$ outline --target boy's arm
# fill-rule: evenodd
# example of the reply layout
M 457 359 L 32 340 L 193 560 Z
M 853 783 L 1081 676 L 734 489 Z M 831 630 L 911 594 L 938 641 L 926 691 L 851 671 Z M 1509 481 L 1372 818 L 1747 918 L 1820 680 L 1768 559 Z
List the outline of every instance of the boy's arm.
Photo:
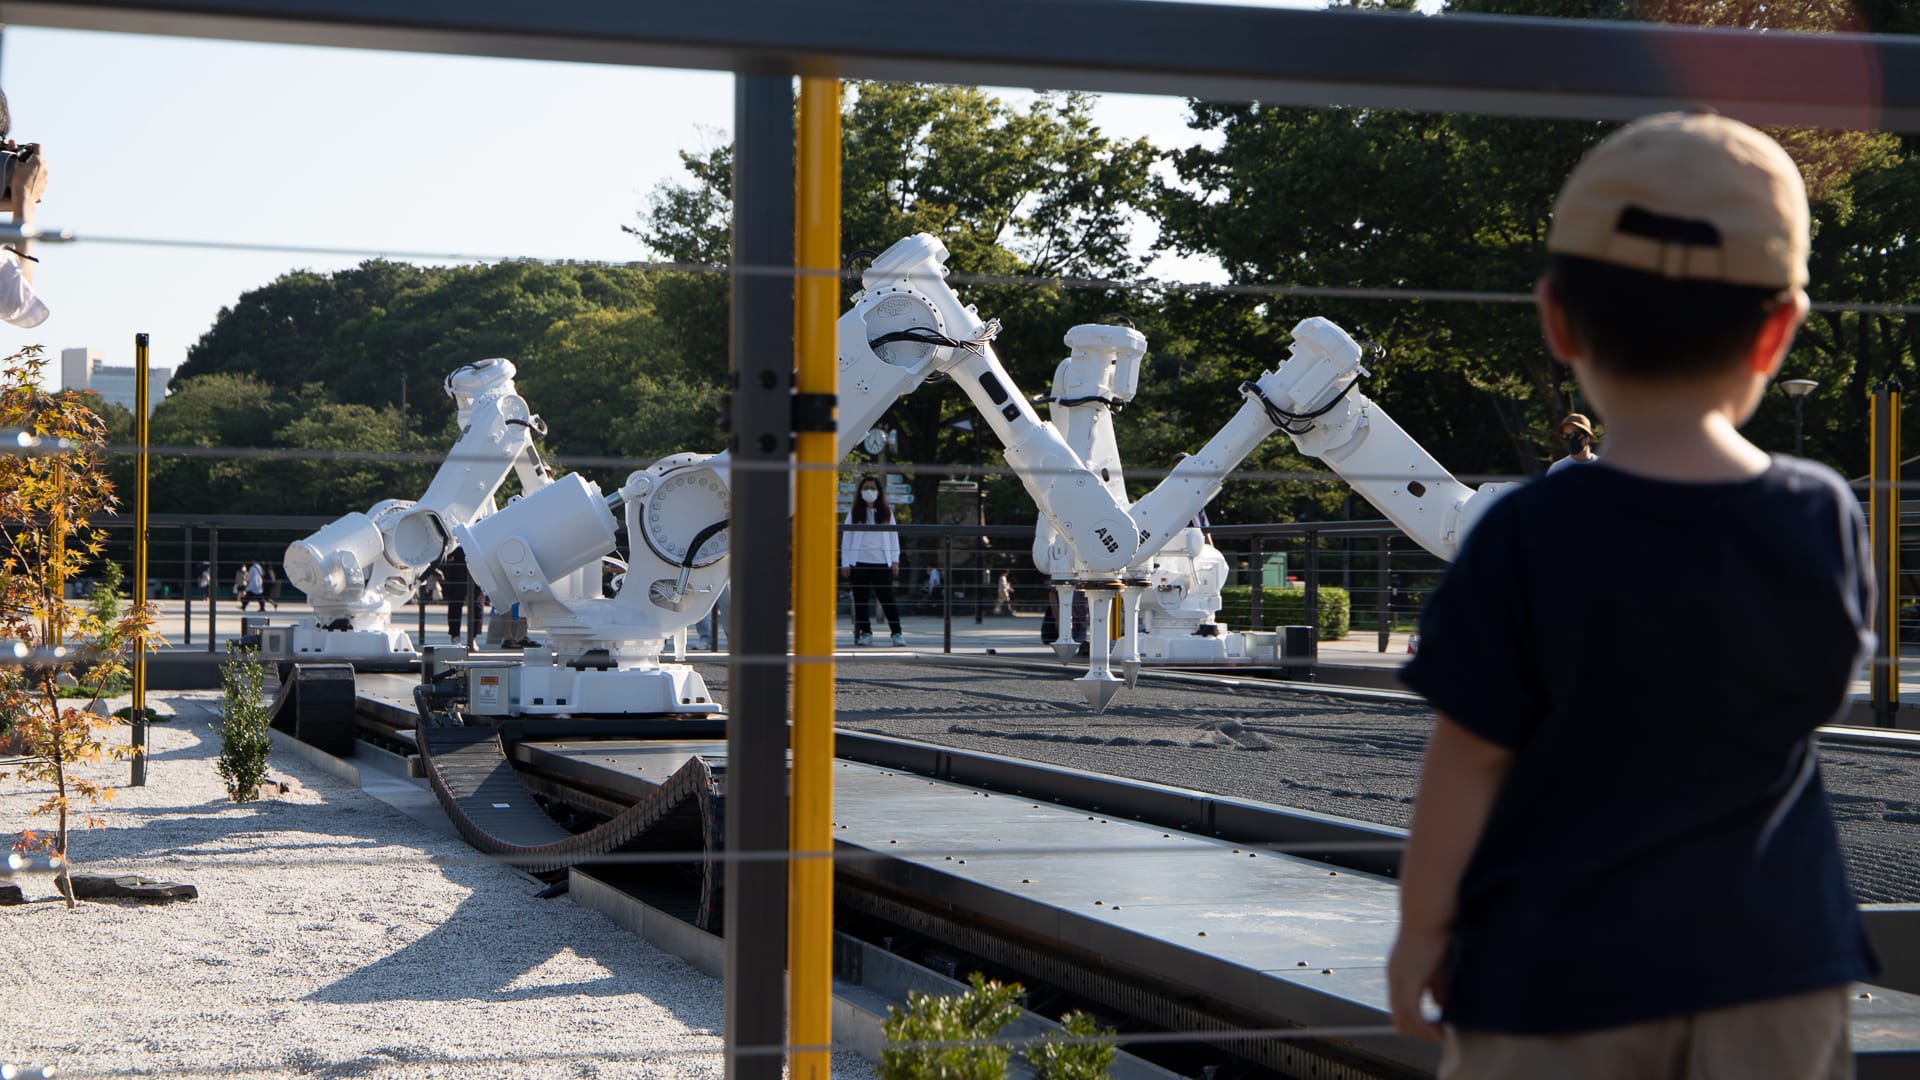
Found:
M 1442 1037 L 1439 1025 L 1426 1021 L 1421 1012 L 1422 993 L 1430 989 L 1442 1001 L 1450 929 L 1456 913 L 1459 883 L 1482 834 L 1496 798 L 1513 759 L 1513 752 L 1478 735 L 1440 714 L 1425 752 L 1410 838 L 1402 860 L 1401 924 L 1388 966 L 1389 1001 L 1394 1025 L 1401 1033 L 1435 1041 Z

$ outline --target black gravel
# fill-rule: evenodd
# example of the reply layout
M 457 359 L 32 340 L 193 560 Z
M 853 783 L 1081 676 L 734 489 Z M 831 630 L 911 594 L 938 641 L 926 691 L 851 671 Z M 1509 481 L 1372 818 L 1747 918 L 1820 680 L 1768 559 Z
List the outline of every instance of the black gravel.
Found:
M 1224 687 L 1158 681 L 1149 674 L 1114 700 L 1104 714 L 1090 713 L 1072 680 L 1074 672 L 944 663 L 889 661 L 840 664 L 836 689 L 837 720 L 841 727 L 1254 800 L 1397 827 L 1407 827 L 1431 713 L 1419 704 L 1363 701 L 1291 691 L 1250 680 Z M 1830 744 L 1822 748 L 1823 769 L 1855 889 L 1863 902 L 1920 903 L 1920 751 Z M 701 665 L 711 688 L 725 700 L 725 668 Z

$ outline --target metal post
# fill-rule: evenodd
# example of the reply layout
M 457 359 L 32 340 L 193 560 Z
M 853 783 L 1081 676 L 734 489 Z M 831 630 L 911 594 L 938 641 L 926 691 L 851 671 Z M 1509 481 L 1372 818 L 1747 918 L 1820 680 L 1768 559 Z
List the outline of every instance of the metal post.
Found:
M 973 430 L 976 465 L 974 477 L 975 483 L 976 525 L 983 528 L 985 523 L 983 452 L 981 440 L 983 432 L 988 426 L 983 417 L 975 422 Z M 991 584 L 988 560 L 988 538 L 982 533 L 976 536 L 976 548 L 980 570 L 980 591 L 975 595 L 974 610 L 975 625 L 983 624 L 986 599 Z
M 191 591 L 195 584 L 196 578 L 192 571 L 193 527 L 189 524 L 182 526 L 183 532 L 183 645 L 192 645 L 192 600 Z
M 746 272 L 752 268 L 793 266 L 795 137 L 792 79 L 785 74 L 737 76 L 730 342 L 732 401 L 729 447 L 732 452 L 732 629 L 725 836 L 728 853 L 742 858 L 725 864 L 725 1074 L 732 1080 L 780 1080 L 784 1063 L 779 1054 L 740 1055 L 740 1048 L 781 1046 L 786 1036 L 785 982 L 788 876 L 784 863 L 764 856 L 788 851 L 787 770 L 787 622 L 767 613 L 784 611 L 790 595 L 789 494 L 793 408 L 794 304 L 791 278 Z
M 1392 623 L 1390 553 L 1392 536 L 1383 534 L 1380 539 L 1377 564 L 1377 652 L 1384 653 L 1388 650 Z
M 207 652 L 212 653 L 216 652 L 217 629 L 217 594 L 221 578 L 218 541 L 218 525 L 209 524 L 209 582 L 207 640 Z
M 951 533 L 943 533 L 941 537 L 941 592 L 943 623 L 943 652 L 950 654 L 952 642 Z
M 1310 629 L 1313 656 L 1317 661 L 1317 648 L 1319 629 L 1318 608 L 1319 604 L 1318 579 L 1318 530 L 1308 529 L 1305 536 L 1306 542 L 1304 605 L 1304 622 Z
M 1803 448 L 1804 395 L 1795 395 L 1793 399 L 1795 430 L 1795 456 L 1802 456 Z
M 139 332 L 136 336 L 135 439 L 136 444 L 134 595 L 135 612 L 147 615 L 148 538 L 147 533 L 149 507 L 148 454 L 149 334 Z M 147 770 L 148 726 L 145 715 L 148 633 L 142 630 L 130 644 L 134 652 L 132 677 L 131 772 L 130 785 L 136 787 L 145 787 Z
M 1878 640 L 1870 676 L 1871 707 L 1877 726 L 1893 727 L 1898 703 L 1898 575 L 1899 511 L 1898 384 L 1890 381 L 1873 386 L 1870 419 L 1870 476 L 1868 514 L 1874 573 L 1878 587 L 1874 623 Z
M 1259 631 L 1263 628 L 1264 559 L 1261 536 L 1255 535 L 1249 538 L 1250 546 L 1250 560 L 1252 572 L 1250 611 L 1250 630 Z
M 829 1080 L 832 1032 L 834 672 L 837 451 L 833 405 L 837 391 L 836 320 L 839 294 L 840 234 L 840 82 L 831 78 L 801 78 L 795 301 L 797 336 L 795 391 L 796 504 L 793 530 L 795 649 L 790 812 L 789 1005 L 791 1013 L 788 1075 L 795 1080 Z M 887 483 L 883 464 L 878 483 Z

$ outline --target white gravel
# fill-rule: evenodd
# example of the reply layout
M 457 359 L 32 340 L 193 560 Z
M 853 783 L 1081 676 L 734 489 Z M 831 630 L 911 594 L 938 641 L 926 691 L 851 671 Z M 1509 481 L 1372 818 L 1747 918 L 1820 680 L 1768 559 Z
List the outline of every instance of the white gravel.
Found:
M 722 1077 L 720 982 L 568 900 L 537 901 L 534 882 L 506 868 L 473 861 L 474 851 L 301 762 L 276 758 L 272 767 L 299 780 L 303 789 L 266 802 L 230 803 L 214 768 L 220 740 L 210 727 L 216 694 L 157 694 L 180 714 L 174 722 L 154 726 L 147 787 L 120 787 L 99 828 L 72 833 L 76 873 L 134 873 L 198 886 L 199 900 L 169 904 L 93 901 L 68 912 L 45 872 L 19 877 L 30 903 L 0 911 L 0 1063 L 55 1067 L 62 1077 L 146 1075 L 244 1077 Z M 0 782 L 0 840 L 49 822 L 26 814 L 46 793 L 10 778 Z M 844 1052 L 835 1055 L 834 1075 L 852 1080 L 874 1078 L 872 1065 Z M 124 784 L 128 765 L 114 761 L 97 775 Z

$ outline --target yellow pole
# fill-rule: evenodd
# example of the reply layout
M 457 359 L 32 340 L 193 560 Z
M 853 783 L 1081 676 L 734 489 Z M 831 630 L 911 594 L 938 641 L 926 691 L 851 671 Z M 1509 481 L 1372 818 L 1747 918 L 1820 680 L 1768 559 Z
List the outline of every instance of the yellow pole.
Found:
M 147 602 L 148 552 L 148 467 L 149 335 L 140 332 L 136 337 L 136 385 L 135 426 L 136 462 L 135 483 L 135 546 L 134 601 L 136 612 L 144 615 Z M 133 727 L 132 786 L 144 786 L 146 779 L 147 726 L 145 718 L 145 688 L 147 642 L 144 632 L 133 641 L 132 709 Z
M 824 1048 L 831 1043 L 832 845 L 834 706 L 834 626 L 837 589 L 836 550 L 837 439 L 831 424 L 801 424 L 796 434 L 796 494 L 793 544 L 795 645 L 790 823 L 791 839 L 789 939 L 790 1043 L 796 1047 Z M 803 77 L 800 91 L 796 223 L 796 390 L 803 400 L 832 401 L 837 391 L 836 317 L 839 297 L 840 195 L 840 84 L 836 78 Z M 826 1080 L 830 1075 L 830 1054 L 824 1049 L 791 1050 L 788 1075 L 795 1080 Z
M 1884 586 L 1888 591 L 1886 639 L 1892 645 L 1887 651 L 1889 668 L 1887 673 L 1888 701 L 1896 711 L 1899 704 L 1900 674 L 1900 565 L 1902 480 L 1900 386 L 1895 381 L 1888 396 L 1887 447 L 1886 474 L 1889 486 L 1886 496 L 1888 531 L 1888 576 Z

